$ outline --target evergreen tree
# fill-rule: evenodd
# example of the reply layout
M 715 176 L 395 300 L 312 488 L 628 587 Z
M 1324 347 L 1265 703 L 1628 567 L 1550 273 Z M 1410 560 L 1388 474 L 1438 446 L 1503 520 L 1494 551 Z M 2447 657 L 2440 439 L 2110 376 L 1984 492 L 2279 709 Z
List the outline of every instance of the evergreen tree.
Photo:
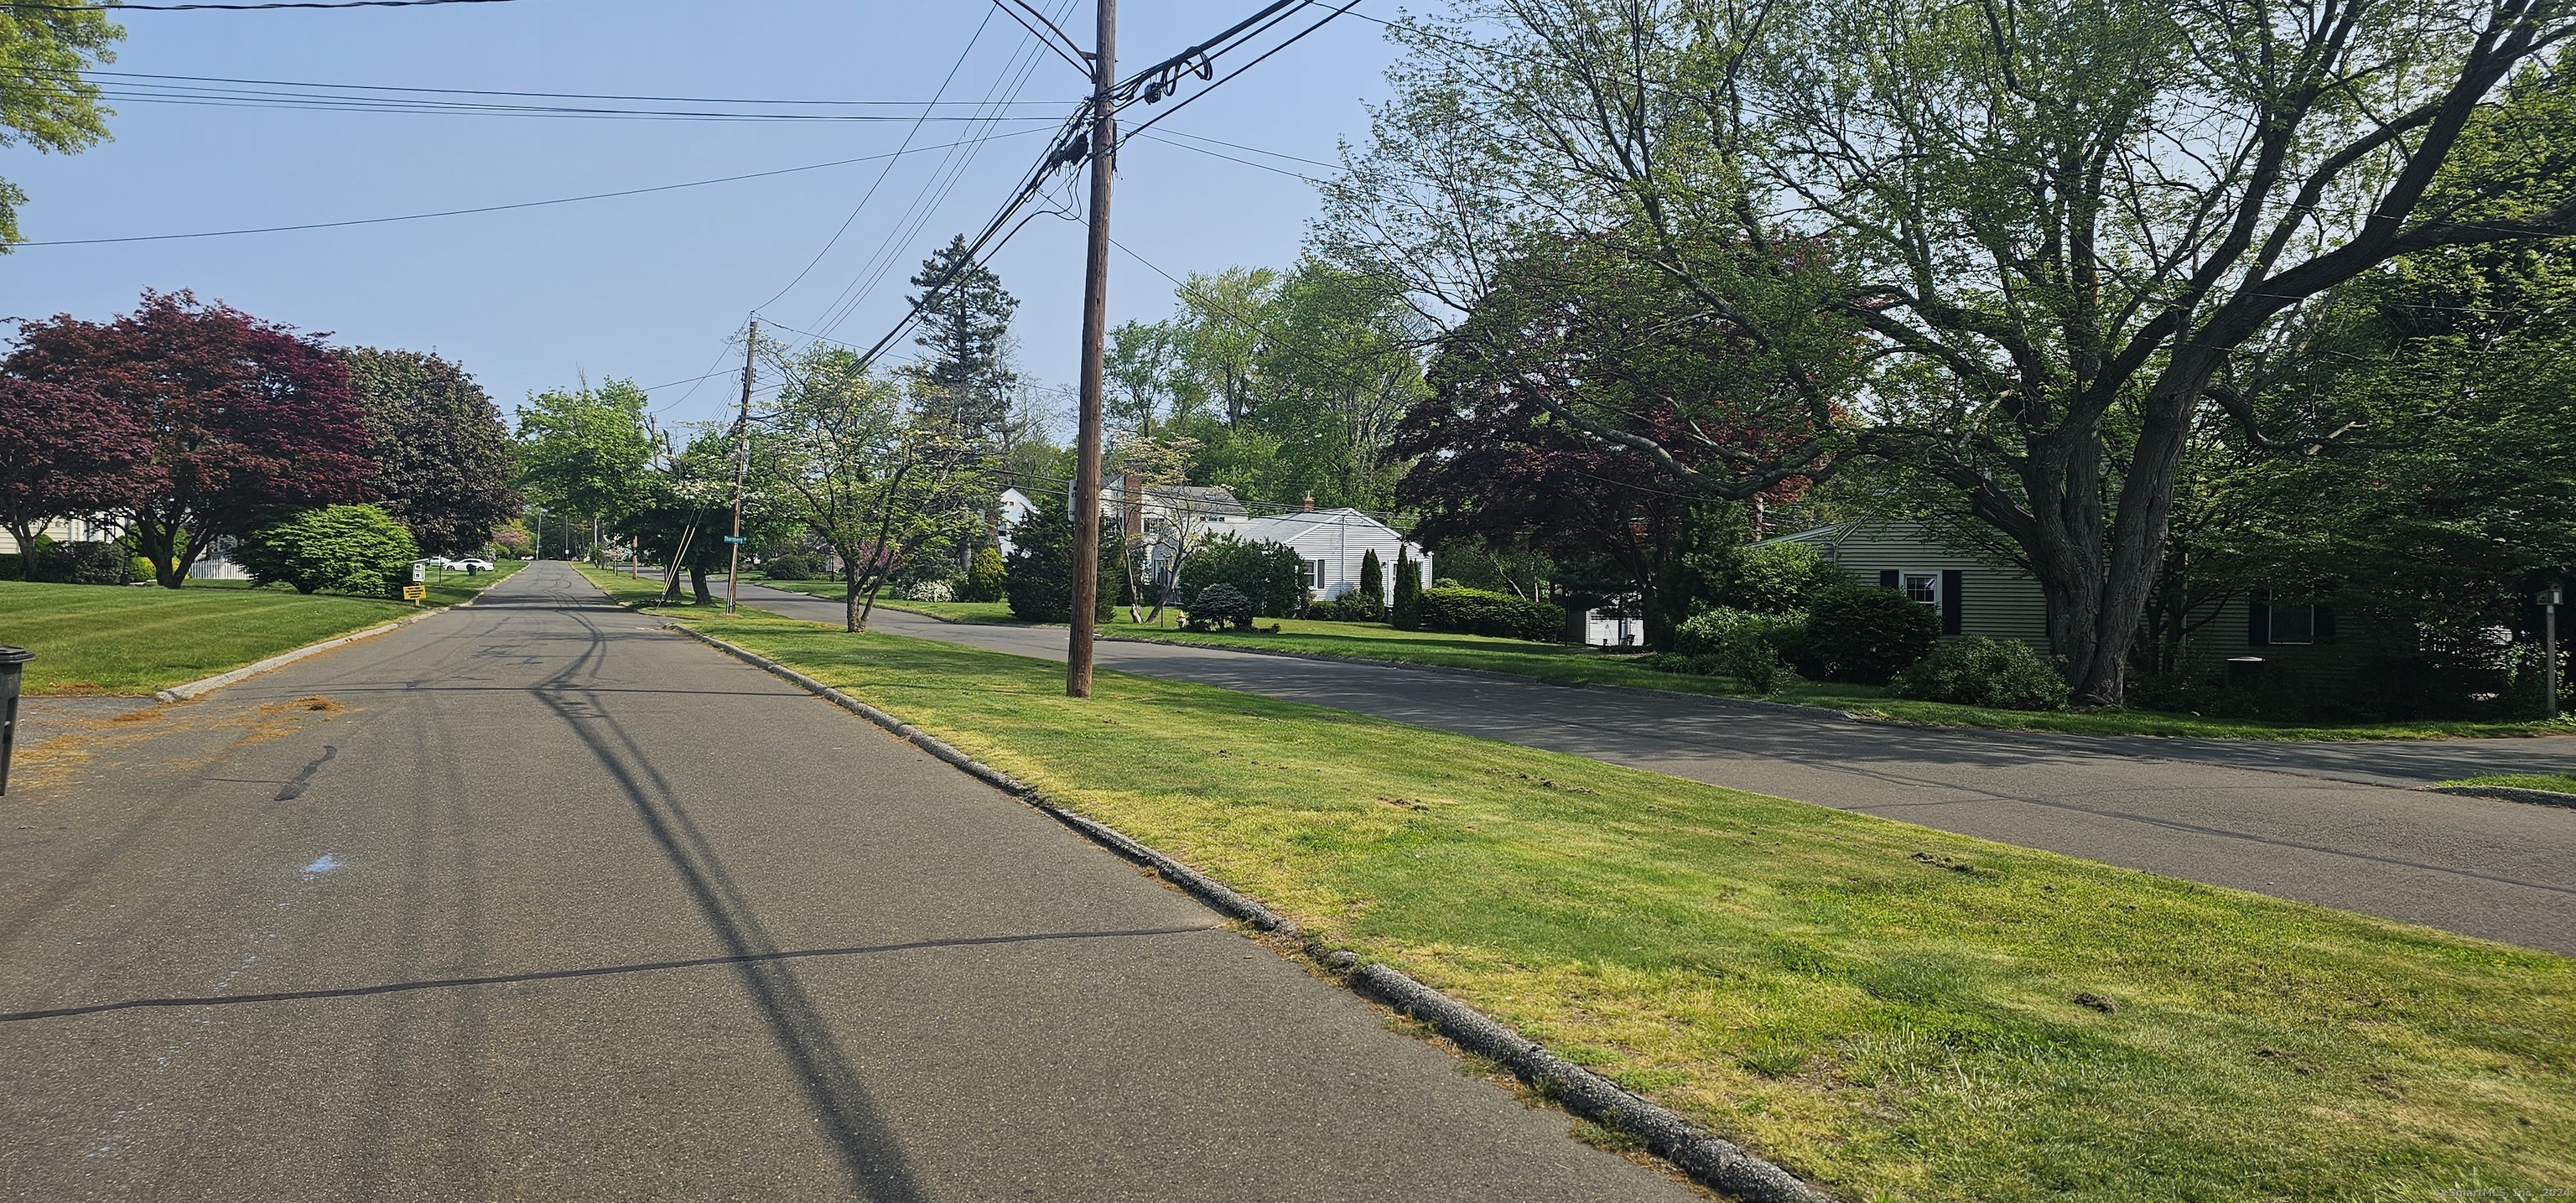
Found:
M 1361 566 L 1358 593 L 1368 599 L 1371 605 L 1382 605 L 1386 602 L 1384 575 L 1381 561 L 1374 549 L 1365 551 Z
M 910 283 L 923 290 L 912 299 L 921 307 L 922 332 L 915 340 L 930 356 L 912 370 L 927 411 L 953 424 L 960 435 L 976 445 L 1002 442 L 1012 417 L 1012 402 L 1020 379 L 1007 363 L 1008 325 L 1018 303 L 989 268 L 973 261 L 963 235 L 929 258 Z
M 1393 601 L 1390 614 L 1391 625 L 1398 629 L 1413 630 L 1420 628 L 1419 606 L 1421 589 L 1421 568 L 1407 553 L 1400 551 L 1396 567 Z

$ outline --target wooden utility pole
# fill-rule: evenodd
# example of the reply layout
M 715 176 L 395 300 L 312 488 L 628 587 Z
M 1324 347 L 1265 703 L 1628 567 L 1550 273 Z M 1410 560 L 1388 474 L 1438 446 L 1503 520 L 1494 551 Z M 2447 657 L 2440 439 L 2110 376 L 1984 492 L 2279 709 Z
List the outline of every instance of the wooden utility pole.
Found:
M 732 511 L 731 534 L 727 539 L 730 556 L 728 575 L 726 614 L 736 614 L 738 595 L 737 587 L 742 544 L 742 511 L 748 463 L 748 409 L 754 386 L 754 358 L 757 342 L 757 319 L 753 318 L 748 328 L 740 405 L 735 436 L 736 475 Z
M 1098 579 L 1100 499 L 1103 450 L 1103 365 L 1110 238 L 1110 205 L 1114 164 L 1115 0 L 1096 0 L 1096 52 L 1092 58 L 1094 93 L 1090 135 L 1091 179 L 1080 391 L 1078 466 L 1073 507 L 1072 607 L 1068 654 L 1067 695 L 1078 699 L 1091 696 Z

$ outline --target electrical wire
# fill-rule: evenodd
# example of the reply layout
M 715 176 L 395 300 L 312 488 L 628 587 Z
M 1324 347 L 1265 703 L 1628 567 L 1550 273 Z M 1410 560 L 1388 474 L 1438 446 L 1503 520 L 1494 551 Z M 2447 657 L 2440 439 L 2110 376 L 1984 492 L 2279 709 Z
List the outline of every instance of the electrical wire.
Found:
M 1092 75 L 1091 67 L 1084 61 L 1089 56 L 1072 37 L 1025 0 L 993 0 L 994 5 L 1025 29 L 1043 45 L 1065 60 L 1087 79 Z M 1034 18 L 1056 37 L 1051 39 L 1035 25 L 1031 25 L 1029 18 Z
M 1348 0 L 1343 5 L 1294 35 L 1267 50 L 1249 62 L 1217 79 L 1128 131 L 1125 136 L 1133 136 L 1169 117 L 1269 58 L 1295 44 L 1356 7 L 1363 0 Z
M 802 282 L 836 245 L 890 176 L 896 161 L 889 159 L 828 241 L 792 279 L 769 298 L 753 309 L 754 314 L 775 303 Z M 907 148 L 970 56 L 990 23 L 991 11 L 987 10 L 985 15 L 944 76 L 932 99 L 907 133 L 900 149 Z
M 167 234 L 14 242 L 10 248 L 94 245 L 222 237 L 350 227 L 517 210 L 649 194 L 781 176 L 879 160 L 906 153 L 922 153 L 958 146 L 1025 136 L 1037 130 L 1017 130 L 959 142 L 922 147 L 912 151 L 861 156 L 822 163 L 671 184 L 514 203 L 380 217 L 264 227 Z
M 643 94 L 586 93 L 454 88 L 204 76 L 96 70 L 81 72 L 25 67 L 30 74 L 195 84 L 232 84 L 285 88 L 297 88 L 451 96 L 492 96 L 518 98 L 623 101 L 643 103 L 833 107 L 886 107 L 915 108 L 925 104 L 919 101 L 675 96 Z M 1074 97 L 1059 101 L 1012 102 L 1020 105 L 1056 108 L 1075 101 Z M 933 100 L 931 104 L 958 106 L 980 105 L 985 102 Z

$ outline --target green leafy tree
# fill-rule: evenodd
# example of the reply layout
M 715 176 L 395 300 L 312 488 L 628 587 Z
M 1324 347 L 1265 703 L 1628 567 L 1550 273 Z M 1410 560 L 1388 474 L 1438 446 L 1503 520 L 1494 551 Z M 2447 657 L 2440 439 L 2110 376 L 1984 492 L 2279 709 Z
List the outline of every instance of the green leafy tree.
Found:
M 0 148 L 23 143 L 44 152 L 77 153 L 109 137 L 104 118 L 113 111 L 98 105 L 100 90 L 81 73 L 116 60 L 111 46 L 123 37 L 123 30 L 108 19 L 105 7 L 0 5 Z M 28 199 L 22 188 L 0 179 L 0 254 L 21 240 L 16 208 Z
M 1210 585 L 1231 585 L 1251 600 L 1257 613 L 1266 617 L 1294 617 L 1303 610 L 1307 600 L 1303 559 L 1294 548 L 1270 540 L 1244 541 L 1225 534 L 1210 539 L 1182 569 L 1179 596 L 1193 598 Z
M 1073 526 L 1062 501 L 1050 490 L 1033 501 L 1029 514 L 1009 528 L 1014 551 L 1005 559 L 1006 595 L 1013 615 L 1023 621 L 1057 623 L 1071 621 Z M 1123 557 L 1115 524 L 1104 521 L 1100 541 L 1100 559 L 1094 570 L 1098 575 L 1096 619 L 1110 618 Z
M 551 390 L 531 395 L 529 403 L 518 408 L 517 449 L 521 488 L 529 499 L 558 514 L 579 514 L 615 524 L 628 513 L 649 503 L 647 472 L 655 446 L 646 421 L 649 397 L 629 380 L 611 379 L 595 389 Z
M 410 567 L 419 554 L 415 542 L 403 525 L 378 505 L 333 505 L 299 512 L 257 530 L 239 542 L 233 556 L 259 585 L 286 583 L 305 595 L 321 590 L 383 598 L 409 581 Z
M 782 364 L 787 377 L 769 424 L 777 433 L 777 495 L 791 514 L 842 557 L 846 630 L 863 631 L 878 592 L 909 560 L 936 546 L 950 546 L 980 534 L 991 490 L 973 443 L 952 424 L 948 411 L 908 411 L 897 383 L 870 374 L 860 357 L 839 347 L 820 346 Z
M 723 540 L 731 531 L 735 493 L 736 433 L 729 423 L 697 423 L 683 428 L 687 441 L 639 476 L 628 507 L 609 527 L 615 533 L 634 542 L 639 556 L 671 566 L 670 594 L 684 576 L 697 605 L 715 601 L 708 575 L 727 571 L 733 562 L 732 547 Z M 781 456 L 775 437 L 755 428 L 745 461 L 742 529 L 748 545 L 777 544 L 800 536 L 801 528 L 780 502 L 775 468 Z
M 1368 149 L 1327 196 L 1322 243 L 1339 262 L 1400 276 L 1423 312 L 1472 312 L 1501 266 L 1546 239 L 1590 238 L 1613 257 L 1598 277 L 1734 337 L 1740 386 L 1704 395 L 1577 390 L 1550 405 L 1555 418 L 1655 463 L 1679 488 L 1739 499 L 1859 454 L 1906 462 L 1950 488 L 1956 507 L 2010 539 L 2047 597 L 2051 639 L 2079 702 L 2120 703 L 2126 656 L 2161 569 L 2181 465 L 2205 422 L 2236 422 L 2251 445 L 2295 453 L 2331 437 L 2332 427 L 2264 423 L 2262 401 L 2318 297 L 2398 257 L 2433 249 L 2576 234 L 2576 152 L 2564 42 L 2576 28 L 2571 0 L 2492 0 L 2404 6 L 2334 0 L 2288 9 L 2107 0 L 2010 6 L 1810 0 L 1746 7 L 1577 0 L 1469 0 L 1455 21 L 1398 23 L 1412 51 Z M 1709 432 L 1742 427 L 1747 402 L 1803 418 L 1815 437 L 1746 457 Z M 1589 362 L 1589 378 L 1653 380 L 1658 344 L 1640 339 L 1630 352 Z M 1640 433 L 1659 406 L 1684 420 L 1670 436 Z
M 382 507 L 405 525 L 426 552 L 457 553 L 476 551 L 490 541 L 493 531 L 519 513 L 524 502 L 510 483 L 514 474 L 509 435 L 495 404 L 462 366 L 430 353 L 348 347 L 337 352 L 350 371 L 353 392 L 365 410 L 377 470 L 374 482 Z

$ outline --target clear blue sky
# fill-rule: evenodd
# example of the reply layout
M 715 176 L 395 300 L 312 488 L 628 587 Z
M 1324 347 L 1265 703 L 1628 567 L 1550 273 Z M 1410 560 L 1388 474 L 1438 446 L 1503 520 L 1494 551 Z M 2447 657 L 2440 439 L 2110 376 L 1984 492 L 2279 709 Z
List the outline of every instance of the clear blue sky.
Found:
M 903 221 L 948 152 L 902 157 L 830 252 L 786 296 L 769 303 L 822 249 L 884 166 L 864 163 L 737 183 L 535 209 L 328 230 L 96 246 L 27 246 L 0 258 L 0 316 L 101 318 L 129 309 L 142 288 L 183 289 L 350 343 L 435 350 L 465 363 L 507 411 L 532 390 L 621 375 L 650 386 L 708 373 L 750 308 L 812 332 L 880 250 L 894 265 L 831 332 L 870 344 L 903 312 L 906 279 L 934 247 L 982 223 L 1044 146 L 1043 132 L 984 144 L 925 221 Z M 116 72 L 538 92 L 924 102 L 955 67 L 948 100 L 1017 93 L 1020 114 L 1060 119 L 1084 92 L 1071 66 L 1035 51 L 1027 35 L 981 0 L 518 0 L 508 3 L 313 12 L 128 13 Z M 217 230 L 417 213 L 677 183 L 883 153 L 903 143 L 909 122 L 687 122 L 296 110 L 116 101 L 112 140 L 76 157 L 0 151 L 0 174 L 28 191 L 21 232 L 32 241 Z M 1120 241 L 1172 273 L 1292 261 L 1316 203 L 1305 182 L 1160 142 L 1136 141 L 1122 155 L 1113 227 Z M 1338 139 L 1360 140 L 1392 50 L 1368 15 L 1395 17 L 1394 0 L 1364 4 L 1158 126 L 1330 162 Z M 1021 305 L 1016 326 L 1024 372 L 1051 386 L 1074 379 L 1082 250 L 1078 224 L 1040 217 L 993 261 Z M 1140 66 L 1217 32 L 1259 4 L 1128 0 L 1121 5 L 1121 65 Z M 1169 283 L 1123 254 L 1113 261 L 1112 320 L 1161 317 L 1171 306 Z M 730 381 L 655 390 L 664 422 L 719 417 L 732 403 Z M 1093 19 L 1087 0 L 1038 0 L 1087 44 Z M 916 146 L 954 141 L 967 124 L 931 120 L 912 135 Z M 894 106 L 851 111 L 910 117 L 921 110 Z M 988 131 L 1050 128 L 1033 120 Z

